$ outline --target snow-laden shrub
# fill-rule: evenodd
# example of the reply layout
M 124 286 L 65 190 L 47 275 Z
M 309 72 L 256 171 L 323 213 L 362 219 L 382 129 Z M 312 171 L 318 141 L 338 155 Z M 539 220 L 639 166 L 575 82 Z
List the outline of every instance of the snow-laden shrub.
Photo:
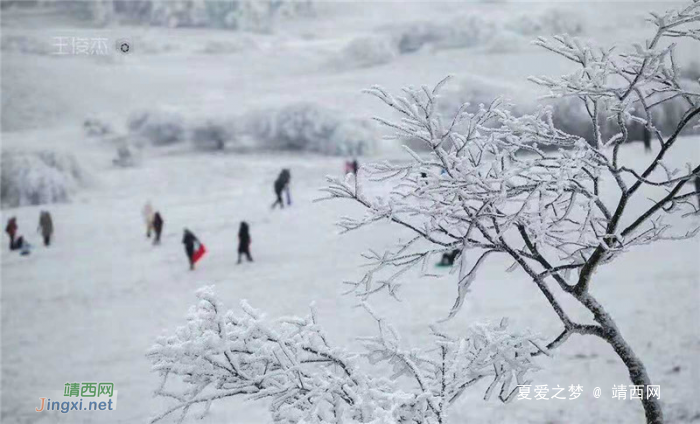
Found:
M 579 35 L 585 32 L 585 23 L 579 15 L 557 9 L 550 9 L 538 15 L 524 14 L 513 18 L 505 23 L 505 28 L 519 34 L 528 36 L 557 34 L 564 33 L 571 35 Z
M 131 135 L 145 139 L 154 146 L 172 145 L 184 141 L 186 138 L 185 126 L 182 116 L 176 113 L 157 110 L 152 111 L 138 111 L 131 114 L 128 119 L 127 124 L 128 129 Z
M 162 412 L 152 418 L 151 424 L 177 415 L 181 423 L 190 411 L 203 418 L 208 412 L 213 402 L 223 402 L 232 397 L 267 401 L 272 421 L 280 424 L 315 423 L 356 424 L 365 423 L 448 423 L 448 409 L 462 396 L 467 388 L 478 382 L 490 383 L 484 397 L 496 396 L 504 402 L 514 399 L 520 384 L 528 384 L 529 375 L 539 369 L 533 357 L 546 350 L 534 335 L 509 331 L 506 320 L 496 323 L 474 323 L 457 338 L 434 331 L 432 342 L 419 348 L 406 347 L 393 327 L 380 317 L 367 305 L 363 305 L 379 329 L 378 335 L 361 339 L 363 348 L 356 352 L 332 344 L 313 311 L 309 316 L 272 319 L 243 301 L 238 310 L 227 310 L 210 286 L 197 290 L 198 303 L 190 308 L 186 323 L 170 334 L 158 338 L 147 354 L 152 364 L 152 370 L 161 376 L 161 383 L 154 393 L 170 402 Z
M 15 207 L 29 205 L 36 205 L 68 201 L 75 192 L 89 180 L 87 174 L 73 154 L 48 151 L 24 152 L 11 150 L 3 152 L 1 162 L 1 199 L 3 207 Z
M 355 68 L 368 67 L 385 64 L 393 60 L 397 55 L 396 47 L 390 38 L 383 36 L 378 36 L 363 36 L 352 40 L 345 46 L 333 60 L 333 64 L 339 68 Z
M 427 21 L 413 22 L 395 26 L 390 29 L 397 51 L 402 54 L 409 54 L 418 51 L 427 46 L 437 49 L 458 48 L 465 48 L 483 45 L 491 39 L 497 31 L 496 24 L 477 15 L 466 15 L 454 18 L 446 22 L 435 22 Z
M 90 137 L 99 137 L 111 134 L 114 132 L 112 126 L 102 118 L 94 116 L 89 116 L 83 123 L 83 129 L 86 135 Z
M 206 10 L 200 2 L 173 0 L 155 1 L 154 0 L 150 16 L 150 24 L 158 26 L 165 26 L 170 28 L 181 27 L 195 27 L 206 26 L 208 22 L 208 18 Z
M 236 131 L 233 125 L 230 121 L 213 119 L 208 119 L 193 125 L 190 131 L 190 138 L 192 143 L 195 148 L 203 150 L 223 150 L 227 144 L 234 140 Z
M 222 28 L 258 32 L 269 32 L 273 27 L 276 21 L 281 18 L 290 18 L 311 13 L 313 9 L 311 1 L 283 0 L 166 0 L 134 1 L 116 0 L 113 9 L 115 14 L 128 20 L 155 26 L 164 26 L 172 28 L 181 27 L 199 27 Z
M 535 95 L 525 89 L 508 85 L 493 81 L 471 77 L 463 80 L 458 88 L 446 90 L 438 106 L 441 113 L 452 114 L 465 102 L 471 105 L 465 109 L 473 113 L 477 112 L 480 104 L 488 105 L 500 97 L 514 103 L 510 108 L 511 113 L 516 116 L 534 113 L 543 105 L 551 108 L 552 120 L 557 128 L 569 134 L 581 137 L 590 142 L 593 142 L 593 129 L 590 117 L 586 109 L 579 99 L 571 97 L 548 99 L 539 102 L 535 99 Z M 658 104 L 651 112 L 656 128 L 664 134 L 670 134 L 675 128 L 677 123 L 681 118 L 685 110 L 685 100 L 680 97 Z M 643 125 L 632 120 L 627 120 L 628 140 L 633 141 L 643 140 L 645 129 Z M 620 131 L 618 123 L 614 120 L 604 120 L 599 123 L 603 135 L 610 137 Z M 415 143 L 409 139 L 406 144 L 413 149 L 421 150 L 425 148 L 424 143 Z M 634 111 L 633 116 L 641 116 L 641 112 Z M 688 128 L 683 131 L 688 134 L 692 129 Z M 654 95 L 652 101 L 659 100 Z
M 497 32 L 497 28 L 494 23 L 478 15 L 462 15 L 453 19 L 445 26 L 442 38 L 438 39 L 435 46 L 437 48 L 465 48 L 479 46 L 483 45 L 490 41 Z
M 552 120 L 557 128 L 569 134 L 582 137 L 592 143 L 594 138 L 591 119 L 582 103 L 577 98 L 570 97 L 549 100 L 544 102 L 552 107 Z M 655 127 L 663 134 L 667 135 L 672 133 L 683 116 L 687 106 L 682 98 L 678 97 L 664 102 L 658 105 L 650 111 Z M 631 117 L 625 121 L 629 141 L 639 141 L 644 139 L 645 126 Z M 617 121 L 608 119 L 599 122 L 601 134 L 606 137 L 611 137 L 621 131 Z M 637 118 L 644 118 L 642 111 L 634 110 L 630 114 Z M 691 126 L 683 130 L 685 134 L 692 132 Z M 535 110 L 534 104 L 529 110 Z
M 253 114 L 248 120 L 248 129 L 260 142 L 263 148 L 274 150 L 301 151 L 312 152 L 333 155 L 366 154 L 370 152 L 374 145 L 374 138 L 372 128 L 368 125 L 346 117 L 337 111 L 309 103 L 297 103 L 282 108 L 276 111 L 266 111 Z
M 127 168 L 139 166 L 142 162 L 141 146 L 128 140 L 126 137 L 117 137 L 114 141 L 117 146 L 116 151 L 116 155 L 112 162 L 114 166 L 122 168 Z

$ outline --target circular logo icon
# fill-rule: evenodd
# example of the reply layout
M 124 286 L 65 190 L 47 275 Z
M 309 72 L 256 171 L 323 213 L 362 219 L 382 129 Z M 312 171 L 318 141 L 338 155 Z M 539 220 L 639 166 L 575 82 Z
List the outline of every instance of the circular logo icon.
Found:
M 601 394 L 601 389 L 600 387 L 596 387 L 593 393 L 595 398 L 600 398 Z
M 124 54 L 130 54 L 133 50 L 132 43 L 127 39 L 121 39 L 116 41 L 115 46 L 116 49 L 119 53 Z

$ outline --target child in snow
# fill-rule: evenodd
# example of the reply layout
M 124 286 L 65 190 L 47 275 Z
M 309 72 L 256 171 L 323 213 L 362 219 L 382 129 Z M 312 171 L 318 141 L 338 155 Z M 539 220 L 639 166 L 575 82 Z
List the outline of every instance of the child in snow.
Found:
M 160 213 L 159 212 L 155 212 L 152 225 L 155 234 L 154 245 L 160 244 L 160 239 L 164 223 L 164 222 Z
M 20 249 L 20 254 L 23 256 L 28 256 L 31 252 L 31 246 L 28 242 L 24 241 L 23 237 L 21 236 L 20 236 L 17 241 L 18 246 L 16 246 L 16 249 Z
M 147 231 L 147 237 L 150 238 L 153 228 L 154 210 L 152 205 L 149 200 L 144 206 L 142 213 L 146 225 Z
M 290 171 L 287 169 L 283 169 L 276 180 L 275 179 L 274 188 L 276 196 L 276 200 L 272 206 L 273 209 L 279 204 L 282 209 L 284 206 L 284 202 L 282 198 L 282 192 L 286 190 L 287 204 L 291 206 L 291 200 L 289 188 L 289 185 L 291 177 Z
M 45 246 L 49 247 L 53 231 L 53 224 L 51 214 L 47 211 L 42 211 L 40 214 L 39 222 L 37 230 L 41 232 L 44 242 Z
M 11 217 L 8 221 L 7 225 L 5 230 L 6 232 L 10 238 L 10 249 L 14 251 L 15 239 L 16 234 L 18 227 L 16 217 Z
M 201 243 L 194 234 L 187 229 L 184 229 L 184 233 L 182 242 L 185 246 L 185 250 L 189 261 L 190 266 L 190 270 L 194 270 L 195 261 L 194 257 L 196 252 L 201 244 Z
M 249 232 L 249 225 L 244 221 L 241 222 L 238 236 L 239 240 L 238 251 L 238 264 L 241 264 L 242 255 L 245 254 L 249 262 L 252 262 L 253 260 L 250 253 L 250 246 L 252 241 Z

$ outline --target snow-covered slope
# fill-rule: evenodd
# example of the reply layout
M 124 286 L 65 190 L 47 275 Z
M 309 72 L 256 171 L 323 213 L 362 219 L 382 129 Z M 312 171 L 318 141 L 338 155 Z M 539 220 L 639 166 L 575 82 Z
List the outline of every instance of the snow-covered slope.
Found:
M 243 298 L 275 315 L 304 314 L 309 303 L 315 300 L 321 320 L 337 342 L 351 342 L 354 336 L 372 334 L 374 327 L 366 315 L 353 307 L 357 301 L 341 294 L 343 280 L 359 277 L 360 253 L 370 247 L 381 249 L 396 237 L 397 227 L 383 225 L 342 236 L 336 235 L 333 223 L 340 215 L 362 213 L 354 206 L 340 202 L 313 203 L 325 174 L 338 174 L 342 168 L 341 160 L 312 156 L 283 156 L 176 154 L 151 159 L 142 168 L 103 170 L 101 187 L 84 192 L 71 204 L 51 206 L 56 226 L 55 244 L 50 248 L 37 247 L 30 257 L 21 257 L 2 247 L 3 399 L 3 422 L 143 422 L 161 405 L 150 396 L 157 382 L 143 353 L 161 331 L 182 324 L 196 287 L 213 283 L 228 306 L 234 306 Z M 668 414 L 695 415 L 698 411 L 692 383 L 697 379 L 700 338 L 692 323 L 698 321 L 698 241 L 685 241 L 636 251 L 600 271 L 593 290 L 602 301 L 611 304 L 611 312 L 647 364 L 653 377 L 662 385 L 662 400 L 672 404 Z M 505 274 L 506 262 L 491 264 L 475 285 L 465 308 L 449 326 L 456 329 L 475 320 L 511 316 L 516 327 L 530 327 L 548 336 L 556 333 L 558 325 L 552 313 L 536 314 L 545 301 L 522 274 Z M 481 401 L 477 389 L 455 409 L 454 415 L 483 422 L 638 422 L 642 413 L 638 403 L 591 398 L 591 393 L 575 401 L 519 402 L 505 406 Z M 565 345 L 537 376 L 537 383 L 562 386 L 579 383 L 588 391 L 598 385 L 608 394 L 613 384 L 627 384 L 625 370 L 608 347 L 592 338 L 580 337 Z M 427 325 L 446 314 L 455 294 L 454 277 L 410 281 L 402 294 L 404 303 L 378 297 L 376 307 L 397 325 L 410 343 L 419 343 L 427 335 Z M 43 391 L 60 389 L 66 381 L 114 381 L 119 391 L 119 409 L 109 414 L 37 414 L 31 410 Z M 264 405 L 226 401 L 214 406 L 207 422 L 268 422 Z M 153 247 L 145 237 L 140 208 L 150 198 L 166 219 L 162 246 Z M 271 211 L 272 183 L 280 166 L 292 168 L 293 206 L 287 209 Z M 185 226 L 194 231 L 211 251 L 195 272 L 188 271 L 180 234 Z M 235 265 L 237 227 L 242 219 L 251 223 L 253 264 Z M 18 216 L 21 233 L 38 246 L 33 230 L 41 207 L 4 210 L 3 217 Z M 696 139 L 683 139 L 684 153 L 697 156 Z M 642 158 L 641 146 L 630 146 L 625 153 Z
M 135 110 L 166 108 L 187 116 L 238 118 L 253 110 L 273 110 L 301 101 L 327 106 L 362 120 L 389 112 L 360 90 L 378 83 L 395 92 L 404 85 L 434 84 L 448 73 L 467 86 L 505 87 L 530 94 L 525 78 L 531 74 L 559 74 L 568 70 L 561 61 L 528 45 L 526 36 L 497 38 L 498 44 L 452 49 L 430 46 L 374 66 L 337 66 L 347 43 L 360 37 L 390 34 L 398 26 L 426 21 L 441 22 L 462 14 L 477 14 L 498 22 L 548 9 L 548 4 L 401 3 L 342 2 L 322 7 L 318 19 L 290 22 L 267 36 L 202 29 L 174 29 L 112 26 L 105 29 L 89 28 L 59 16 L 3 12 L 2 33 L 2 149 L 69 151 L 96 177 L 93 185 L 78 192 L 68 204 L 2 209 L 2 219 L 17 215 L 21 233 L 36 246 L 30 257 L 10 252 L 4 237 L 2 248 L 2 423 L 144 423 L 164 406 L 151 395 L 159 381 L 144 354 L 159 334 L 182 324 L 197 287 L 214 284 L 225 303 L 233 308 L 241 298 L 273 315 L 304 314 L 310 302 L 315 301 L 321 321 L 337 343 L 352 343 L 355 336 L 374 334 L 373 322 L 355 306 L 358 300 L 342 295 L 342 281 L 361 277 L 362 251 L 385 248 L 403 230 L 383 224 L 339 237 L 333 222 L 342 215 L 363 213 L 354 205 L 342 202 L 314 202 L 327 174 L 341 174 L 344 159 L 305 154 L 201 152 L 182 147 L 146 149 L 141 167 L 113 168 L 115 144 L 83 135 L 80 125 L 87 116 L 99 115 L 123 133 L 125 119 Z M 694 323 L 700 322 L 700 246 L 693 240 L 639 249 L 599 271 L 593 289 L 647 365 L 654 381 L 659 383 L 669 422 L 692 422 L 700 417 L 695 385 L 700 379 L 700 335 Z M 611 399 L 611 386 L 630 382 L 625 370 L 609 347 L 592 338 L 575 337 L 551 358 L 543 358 L 536 384 L 584 386 L 584 397 L 569 401 L 523 401 L 505 405 L 480 400 L 485 386 L 469 392 L 453 410 L 454 422 L 637 423 L 644 418 L 639 402 Z M 455 331 L 476 320 L 511 317 L 514 326 L 551 337 L 560 331 L 557 318 L 543 307 L 546 302 L 522 273 L 505 274 L 508 262 L 490 263 L 473 288 L 462 311 L 447 325 Z M 409 343 L 418 344 L 427 336 L 427 326 L 448 313 L 456 291 L 454 278 L 408 280 L 400 303 L 379 296 L 374 307 L 395 324 Z M 640 34 L 640 12 L 665 5 L 618 3 L 611 6 L 587 3 L 560 6 L 578 15 L 587 26 L 586 35 L 606 43 Z M 119 393 L 118 410 L 111 412 L 35 413 L 40 398 L 70 382 L 113 381 Z M 131 39 L 134 54 L 97 57 L 47 55 L 55 36 Z M 264 404 L 229 400 L 214 405 L 204 423 L 270 423 Z M 162 245 L 153 247 L 146 238 L 140 210 L 149 198 L 166 219 Z M 271 211 L 273 182 L 282 166 L 292 169 L 292 208 Z M 206 244 L 209 252 L 196 271 L 190 273 L 180 238 L 186 226 Z M 239 221 L 251 223 L 253 264 L 235 265 Z M 55 244 L 48 248 L 41 247 L 35 228 L 41 209 L 51 210 L 56 228 Z M 699 160 L 698 138 L 684 138 L 673 164 Z M 384 144 L 377 156 L 360 161 L 400 158 L 394 144 Z M 623 148 L 633 164 L 645 158 L 639 144 Z M 592 398 L 593 387 L 602 387 L 602 398 Z

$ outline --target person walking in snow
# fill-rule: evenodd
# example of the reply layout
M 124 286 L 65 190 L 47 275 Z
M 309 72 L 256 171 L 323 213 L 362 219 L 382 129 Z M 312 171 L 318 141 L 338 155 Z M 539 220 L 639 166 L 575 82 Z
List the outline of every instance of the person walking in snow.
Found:
M 291 205 L 291 197 L 290 188 L 291 174 L 289 169 L 283 169 L 280 174 L 280 175 L 285 182 L 285 184 L 284 188 L 286 193 L 286 197 L 287 205 Z
M 49 247 L 51 240 L 52 235 L 54 230 L 51 214 L 47 211 L 42 211 L 40 214 L 39 222 L 37 230 L 41 232 L 45 246 Z
M 144 206 L 142 210 L 142 214 L 146 225 L 147 233 L 147 238 L 151 238 L 151 233 L 153 229 L 154 210 L 152 205 L 149 200 Z
M 353 161 L 351 162 L 352 172 L 356 177 L 359 169 L 359 164 L 357 160 L 358 159 L 353 159 Z
M 153 228 L 155 236 L 154 241 L 154 245 L 160 244 L 160 240 L 162 231 L 163 230 L 164 222 L 160 213 L 159 212 L 155 212 L 153 219 Z
M 645 152 L 651 152 L 651 132 L 648 127 L 645 127 L 643 133 L 643 140 L 644 144 Z
M 291 206 L 291 200 L 289 188 L 289 185 L 291 177 L 290 171 L 287 169 L 283 169 L 274 183 L 274 189 L 276 196 L 276 200 L 272 206 L 273 210 L 278 204 L 282 208 L 284 208 L 284 201 L 282 197 L 282 193 L 286 190 L 287 204 Z
M 5 231 L 8 235 L 10 238 L 10 249 L 14 251 L 15 239 L 18 227 L 16 217 L 12 217 L 8 220 Z
M 189 261 L 190 266 L 190 270 L 194 270 L 195 262 L 195 254 L 201 244 L 201 243 L 193 233 L 187 229 L 184 229 L 183 239 L 182 242 L 185 246 L 185 251 Z
M 239 241 L 238 250 L 238 264 L 242 263 L 242 255 L 245 255 L 249 262 L 253 262 L 250 251 L 250 247 L 252 240 L 250 236 L 249 230 L 249 226 L 246 221 L 241 222 L 238 237 Z

